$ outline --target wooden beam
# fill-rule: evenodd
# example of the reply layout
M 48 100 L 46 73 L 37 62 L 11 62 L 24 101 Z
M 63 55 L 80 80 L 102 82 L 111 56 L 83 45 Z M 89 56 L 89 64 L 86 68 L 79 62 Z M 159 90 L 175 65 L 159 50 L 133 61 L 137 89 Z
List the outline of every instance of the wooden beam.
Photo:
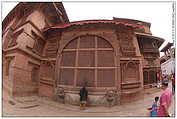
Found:
M 58 9 L 57 5 L 53 2 L 53 5 L 56 10 L 57 13 L 59 17 L 62 22 L 63 24 L 64 22 L 63 17 L 61 16 L 63 16 L 62 12 Z
M 81 67 L 75 66 L 77 67 L 64 66 L 59 67 L 62 69 L 116 69 L 118 67 Z
M 95 56 L 95 67 L 99 66 L 98 65 L 98 58 L 97 56 L 98 52 L 97 50 L 98 46 L 98 40 L 96 36 L 95 38 L 95 49 L 96 47 Z M 95 70 L 95 87 L 97 87 L 97 72 L 98 72 L 96 68 Z
M 78 51 L 80 44 L 80 36 L 77 40 L 76 38 L 77 42 L 77 46 L 76 53 L 75 63 L 75 67 L 79 66 L 78 65 L 78 62 L 79 58 L 78 60 L 79 55 L 79 51 Z M 75 68 L 74 73 L 74 87 L 76 87 L 77 79 L 77 72 L 78 74 L 77 68 Z
M 57 12 L 58 13 L 60 13 L 57 15 L 61 16 L 59 15 L 63 15 L 61 11 L 60 11 L 57 6 L 53 1 L 53 5 Z
M 84 51 L 97 51 L 95 50 L 104 51 L 113 51 L 113 48 L 80 48 L 78 49 L 65 49 L 62 51 L 77 51 L 75 50 Z

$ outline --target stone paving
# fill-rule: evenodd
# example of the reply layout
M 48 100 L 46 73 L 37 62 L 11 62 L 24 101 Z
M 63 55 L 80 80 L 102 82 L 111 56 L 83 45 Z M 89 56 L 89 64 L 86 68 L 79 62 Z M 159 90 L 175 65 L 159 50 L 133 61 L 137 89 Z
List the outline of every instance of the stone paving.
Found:
M 30 96 L 32 97 L 23 97 L 19 98 L 11 99 L 4 94 L 6 93 L 3 93 L 3 116 L 7 117 L 16 116 L 26 116 L 37 117 L 41 116 L 50 117 L 59 117 L 57 116 L 64 117 L 69 117 L 73 116 L 78 117 L 106 117 L 148 117 L 150 112 L 146 109 L 151 106 L 155 96 L 159 96 L 162 92 L 161 90 L 157 89 L 152 89 L 154 90 L 145 92 L 144 98 L 134 102 L 122 105 L 110 107 L 87 107 L 86 110 L 81 110 L 80 111 L 79 106 L 75 106 L 67 104 L 61 104 L 57 102 L 51 100 L 44 97 Z M 174 98 L 173 99 L 172 104 L 169 110 L 170 114 L 174 114 L 175 107 Z

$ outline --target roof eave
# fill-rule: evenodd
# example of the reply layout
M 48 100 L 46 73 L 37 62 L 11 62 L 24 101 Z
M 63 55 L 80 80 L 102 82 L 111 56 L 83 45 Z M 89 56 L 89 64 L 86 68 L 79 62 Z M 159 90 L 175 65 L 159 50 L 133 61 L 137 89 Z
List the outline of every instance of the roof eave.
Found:
M 160 52 L 162 52 L 167 51 L 165 50 L 171 47 L 172 45 L 173 47 L 173 43 L 168 42 L 168 44 L 167 44 L 162 48 Z
M 135 32 L 136 35 L 147 38 L 152 39 L 159 41 L 158 48 L 160 48 L 160 47 L 164 42 L 165 40 L 162 38 L 150 35 L 150 34 L 141 33 Z
M 67 24 L 57 25 L 49 27 L 43 29 L 44 32 L 48 31 L 50 29 L 62 29 L 73 26 L 77 26 L 78 25 L 79 26 L 89 24 L 99 24 L 100 23 L 107 24 L 122 25 L 126 26 L 127 27 L 138 28 L 142 27 L 140 25 L 136 25 L 122 22 L 117 22 L 113 20 L 83 20 L 85 21 L 81 21 L 71 22 Z

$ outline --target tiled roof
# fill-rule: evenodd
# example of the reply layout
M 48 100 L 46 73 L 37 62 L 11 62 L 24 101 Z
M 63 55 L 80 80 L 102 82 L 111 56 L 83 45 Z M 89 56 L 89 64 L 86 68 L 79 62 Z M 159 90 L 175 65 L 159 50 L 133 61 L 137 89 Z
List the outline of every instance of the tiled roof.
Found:
M 43 31 L 46 31 L 50 29 L 61 29 L 76 25 L 92 24 L 98 23 L 96 24 L 101 23 L 109 24 L 122 25 L 127 26 L 135 28 L 144 28 L 140 25 L 127 23 L 123 22 L 119 22 L 114 20 L 85 20 L 81 21 L 71 22 L 70 23 L 59 25 L 48 27 L 44 28 Z

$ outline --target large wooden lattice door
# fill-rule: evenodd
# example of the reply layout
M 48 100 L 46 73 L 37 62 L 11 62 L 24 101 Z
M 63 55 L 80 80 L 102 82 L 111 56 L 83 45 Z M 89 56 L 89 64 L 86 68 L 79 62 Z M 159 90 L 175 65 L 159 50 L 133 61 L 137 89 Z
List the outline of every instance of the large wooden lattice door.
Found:
M 87 85 L 87 87 L 115 87 L 115 81 L 116 73 L 115 69 L 116 69 L 115 63 L 114 50 L 110 43 L 104 39 L 100 37 L 92 35 L 84 35 L 86 36 L 82 36 L 78 37 L 67 44 L 65 48 L 63 50 L 61 54 L 60 64 L 59 69 L 59 77 L 58 85 L 66 85 L 70 86 L 79 87 L 83 85 L 85 82 Z
M 144 85 L 153 84 L 153 83 L 157 83 L 157 73 L 155 71 L 151 70 L 148 70 L 143 72 L 144 81 Z

